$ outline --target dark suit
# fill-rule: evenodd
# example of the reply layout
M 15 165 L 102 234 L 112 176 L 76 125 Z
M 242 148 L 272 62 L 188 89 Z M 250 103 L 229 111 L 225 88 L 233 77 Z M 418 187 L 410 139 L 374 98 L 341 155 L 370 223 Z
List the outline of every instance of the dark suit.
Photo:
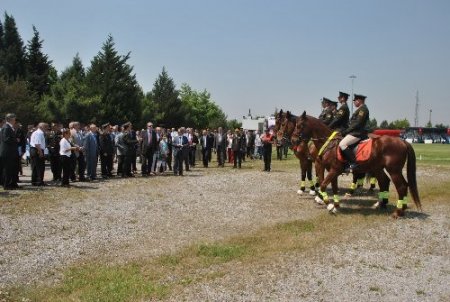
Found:
M 95 180 L 96 178 L 96 171 L 98 160 L 98 145 L 97 138 L 95 133 L 90 132 L 86 137 L 85 140 L 84 145 L 86 162 L 87 166 L 87 175 L 91 180 Z
M 17 180 L 18 182 L 18 147 L 16 134 L 14 129 L 9 125 L 6 122 L 2 128 L 0 143 L 0 155 L 2 162 L 2 184 L 5 189 L 13 189 L 18 187 Z
M 123 165 L 122 177 L 123 176 L 132 176 L 131 170 L 132 158 L 132 157 L 136 155 L 135 147 L 138 142 L 137 139 L 133 138 L 131 131 L 125 131 L 122 138 L 123 142 L 123 143 L 126 147 L 124 160 Z
M 219 134 L 219 133 L 215 135 L 214 144 L 216 146 L 214 146 L 217 153 L 217 159 L 218 165 L 223 167 L 224 166 L 226 150 L 227 141 L 227 137 L 225 133 Z
M 113 176 L 112 175 L 113 161 L 114 147 L 114 143 L 112 138 L 110 134 L 108 133 L 102 133 L 104 134 L 100 135 L 99 142 L 99 149 L 101 164 L 101 172 L 103 177 Z
M 200 138 L 200 143 L 201 145 L 203 165 L 204 167 L 208 167 L 209 157 L 210 159 L 211 154 L 211 150 L 213 146 L 214 141 L 214 137 L 212 137 L 209 135 L 203 136 L 203 134 Z
M 174 161 L 173 166 L 173 171 L 175 175 L 183 175 L 183 157 L 184 149 L 188 148 L 188 138 L 183 135 L 184 136 L 175 136 L 172 141 L 172 149 Z
M 232 148 L 234 159 L 234 166 L 232 167 L 237 168 L 235 167 L 241 168 L 242 157 L 242 149 L 244 145 L 245 147 L 245 137 L 242 135 L 238 134 L 234 134 L 232 141 Z
M 142 161 L 141 170 L 143 175 L 147 175 L 150 173 L 153 162 L 153 156 L 158 147 L 158 143 L 156 132 L 152 129 L 151 131 L 147 129 L 147 130 L 141 132 L 142 138 Z

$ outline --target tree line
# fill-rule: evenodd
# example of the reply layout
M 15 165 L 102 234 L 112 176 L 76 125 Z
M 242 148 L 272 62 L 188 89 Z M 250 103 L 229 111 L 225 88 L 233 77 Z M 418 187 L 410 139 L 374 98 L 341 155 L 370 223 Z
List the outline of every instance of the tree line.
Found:
M 154 83 L 151 91 L 145 93 L 139 84 L 133 71 L 133 67 L 128 64 L 130 53 L 122 55 L 117 52 L 113 37 L 109 35 L 98 53 L 91 61 L 90 66 L 84 67 L 78 54 L 72 59 L 72 64 L 60 73 L 53 67 L 51 58 L 43 52 L 43 42 L 37 29 L 33 25 L 33 37 L 24 45 L 13 17 L 5 12 L 4 20 L 0 20 L 0 113 L 3 117 L 6 112 L 14 112 L 23 124 L 34 124 L 40 121 L 60 122 L 65 124 L 69 121 L 75 120 L 86 123 L 100 123 L 109 122 L 115 124 L 130 121 L 140 127 L 150 120 L 159 125 L 167 127 L 185 126 L 201 129 L 223 127 L 234 128 L 240 124 L 235 120 L 227 121 L 227 116 L 223 111 L 212 99 L 208 90 L 197 91 L 184 82 L 178 90 L 164 66 Z

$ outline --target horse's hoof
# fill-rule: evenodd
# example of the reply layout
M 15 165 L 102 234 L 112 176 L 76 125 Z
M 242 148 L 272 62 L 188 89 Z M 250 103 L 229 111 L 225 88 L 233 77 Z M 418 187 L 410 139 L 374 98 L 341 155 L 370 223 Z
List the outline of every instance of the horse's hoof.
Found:
M 315 202 L 321 205 L 325 205 L 325 202 L 318 196 L 315 197 Z
M 316 195 L 316 191 L 314 190 L 310 190 L 309 193 L 311 196 L 315 196 Z
M 300 188 L 297 192 L 297 194 L 303 194 L 304 192 L 304 190 L 303 192 Z
M 347 197 L 352 197 L 352 193 L 347 192 L 347 194 L 346 192 L 344 196 Z
M 381 208 L 381 204 L 378 200 L 372 207 L 374 209 L 380 209 Z
M 329 205 L 328 203 L 327 209 L 330 213 L 335 214 L 338 212 L 338 211 L 334 204 L 330 203 Z
M 393 218 L 395 219 L 405 216 L 405 211 L 403 209 L 399 209 L 397 208 L 392 215 Z

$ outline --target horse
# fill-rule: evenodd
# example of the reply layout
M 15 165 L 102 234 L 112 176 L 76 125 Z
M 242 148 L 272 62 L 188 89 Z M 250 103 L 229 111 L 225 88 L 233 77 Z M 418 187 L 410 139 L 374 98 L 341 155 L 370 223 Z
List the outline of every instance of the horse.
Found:
M 386 170 L 395 186 L 398 196 L 398 200 L 392 217 L 396 218 L 404 216 L 407 208 L 408 201 L 407 197 L 408 189 L 417 208 L 421 210 L 421 202 L 419 196 L 416 175 L 416 159 L 414 150 L 409 142 L 404 141 L 397 137 L 385 136 L 372 136 L 372 150 L 368 159 L 362 162 L 358 162 L 359 166 L 354 170 L 359 173 L 368 173 L 376 178 L 380 186 L 379 201 L 374 205 L 378 208 L 380 203 L 385 201 L 387 204 L 390 180 L 384 171 Z M 326 191 L 327 186 L 331 181 L 334 196 L 337 196 L 337 186 L 332 185 L 337 181 L 338 176 L 344 172 L 344 163 L 338 159 L 339 143 L 340 139 L 339 135 L 333 138 L 331 130 L 318 119 L 307 115 L 305 110 L 302 115 L 298 118 L 293 134 L 293 138 L 297 137 L 301 139 L 312 139 L 317 149 L 322 150 L 321 155 L 321 160 L 323 165 L 329 172 L 321 183 L 318 196 L 326 204 L 329 211 L 336 212 L 339 206 L 339 202 L 329 203 Z M 401 172 L 407 162 L 407 182 Z
M 304 140 L 299 141 L 301 142 L 296 142 L 292 147 L 294 154 L 299 160 L 301 172 L 301 176 L 300 189 L 296 192 L 299 194 L 303 194 L 306 190 L 306 186 L 305 184 L 306 178 L 309 180 L 310 188 L 309 195 L 316 195 L 316 188 L 315 184 L 312 179 L 312 165 L 313 161 L 311 155 L 312 154 L 316 153 L 314 144 L 309 145 L 308 141 Z M 278 141 L 282 140 L 286 141 L 290 139 L 294 130 L 296 123 L 297 116 L 293 115 L 290 111 L 284 112 L 281 109 L 280 112 L 276 114 L 275 127 L 275 131 Z M 317 172 L 317 166 L 316 168 L 316 174 Z M 310 151 L 310 147 L 312 148 Z

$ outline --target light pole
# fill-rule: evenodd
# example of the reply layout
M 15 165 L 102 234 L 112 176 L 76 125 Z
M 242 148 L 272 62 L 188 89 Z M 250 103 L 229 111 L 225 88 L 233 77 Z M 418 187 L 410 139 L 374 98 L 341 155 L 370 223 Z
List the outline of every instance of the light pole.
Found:
M 357 77 L 354 75 L 350 75 L 349 77 L 351 80 L 352 85 L 351 96 L 351 113 L 353 116 L 353 104 L 354 94 L 353 90 L 354 84 L 354 79 Z

